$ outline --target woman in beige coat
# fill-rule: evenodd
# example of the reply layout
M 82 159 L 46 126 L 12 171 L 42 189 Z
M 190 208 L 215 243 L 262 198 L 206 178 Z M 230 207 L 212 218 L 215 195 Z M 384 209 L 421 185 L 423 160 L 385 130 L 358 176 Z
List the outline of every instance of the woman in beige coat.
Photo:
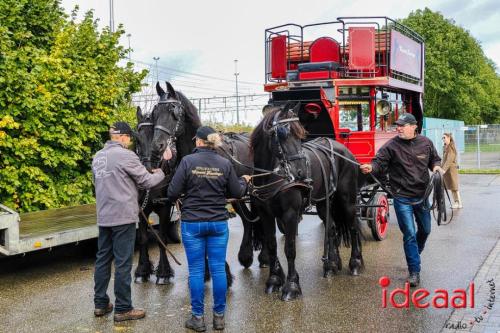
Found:
M 458 167 L 456 159 L 457 159 L 457 152 L 454 140 L 451 133 L 444 133 L 442 138 L 444 143 L 443 152 L 443 162 L 442 167 L 445 172 L 444 175 L 444 181 L 447 189 L 451 190 L 454 202 L 452 205 L 452 209 L 458 209 L 463 207 L 460 194 L 458 188 Z

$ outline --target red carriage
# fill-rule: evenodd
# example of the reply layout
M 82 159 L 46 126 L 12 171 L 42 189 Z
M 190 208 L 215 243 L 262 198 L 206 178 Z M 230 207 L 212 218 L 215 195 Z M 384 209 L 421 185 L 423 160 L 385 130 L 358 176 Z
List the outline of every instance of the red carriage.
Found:
M 422 37 L 407 27 L 387 17 L 338 17 L 337 21 L 306 25 L 287 24 L 267 29 L 265 33 L 265 91 L 272 93 L 270 105 L 277 105 L 290 101 L 301 101 L 299 119 L 308 132 L 309 139 L 321 136 L 331 137 L 342 143 L 352 151 L 360 163 L 370 162 L 384 142 L 397 135 L 394 122 L 401 113 L 410 112 L 417 118 L 420 132 L 423 118 L 422 95 L 424 84 L 424 43 Z M 380 240 L 386 238 L 389 215 L 389 203 L 386 192 L 374 185 L 362 188 L 359 194 L 359 217 L 367 222 L 375 239 Z

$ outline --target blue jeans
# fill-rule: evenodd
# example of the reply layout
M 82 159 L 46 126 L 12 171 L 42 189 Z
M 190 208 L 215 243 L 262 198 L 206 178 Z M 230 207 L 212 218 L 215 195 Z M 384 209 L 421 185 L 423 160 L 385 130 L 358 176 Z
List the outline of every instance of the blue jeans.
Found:
M 94 290 L 94 300 L 95 308 L 106 308 L 110 300 L 107 294 L 107 290 L 111 274 L 111 266 L 113 259 L 115 268 L 114 281 L 115 307 L 115 313 L 122 313 L 133 309 L 131 297 L 131 273 L 136 233 L 136 225 L 133 223 L 124 225 L 109 227 L 103 227 L 99 226 L 98 245 L 98 249 L 95 267 L 94 279 L 95 283 Z
M 425 247 L 425 243 L 431 231 L 431 216 L 430 211 L 425 209 L 429 207 L 427 200 L 417 205 L 410 205 L 409 203 L 421 200 L 417 198 L 409 198 L 399 197 L 394 199 L 394 206 L 400 230 L 403 234 L 404 250 L 409 272 L 420 272 L 421 268 L 421 264 L 420 255 Z M 415 227 L 415 222 L 416 220 L 417 231 Z
M 208 256 L 208 263 L 213 285 L 213 296 L 214 304 L 213 311 L 218 314 L 224 314 L 226 303 L 227 281 L 225 270 L 225 260 L 229 234 L 227 221 L 205 222 L 188 222 L 182 221 L 181 225 L 182 239 L 188 261 L 189 275 L 189 285 L 191 297 L 192 314 L 199 316 L 204 315 L 204 285 L 205 263 L 205 257 Z

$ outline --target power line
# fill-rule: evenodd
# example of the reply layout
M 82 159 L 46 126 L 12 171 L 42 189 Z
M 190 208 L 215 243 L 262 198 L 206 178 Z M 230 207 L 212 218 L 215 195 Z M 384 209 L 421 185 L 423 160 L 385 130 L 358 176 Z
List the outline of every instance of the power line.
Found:
M 177 73 L 181 73 L 189 75 L 202 77 L 205 78 L 219 80 L 233 83 L 234 81 L 230 79 L 228 79 L 207 75 L 203 74 L 199 74 L 185 71 L 174 69 L 163 65 L 159 65 L 158 68 L 164 69 L 168 71 L 176 72 Z M 262 85 L 259 83 L 244 81 L 239 81 L 239 83 L 241 83 L 253 85 Z M 138 63 L 149 66 L 151 66 L 151 64 L 137 60 L 133 60 L 133 62 Z
M 228 83 L 227 89 L 218 89 L 205 86 L 210 83 L 205 81 L 185 80 L 181 80 L 176 77 L 173 78 L 167 78 L 168 81 L 177 86 L 186 87 L 191 89 L 188 90 L 200 90 L 204 91 L 206 90 L 215 92 L 232 93 L 233 91 Z M 145 78 L 145 82 L 151 82 L 153 87 L 156 81 L 161 81 L 165 78 L 161 75 L 155 80 L 153 72 L 150 72 L 148 76 Z M 255 93 L 250 90 L 244 89 L 242 94 L 248 94 Z M 157 72 L 160 74 L 168 74 L 161 70 Z M 184 89 L 181 90 L 185 93 Z

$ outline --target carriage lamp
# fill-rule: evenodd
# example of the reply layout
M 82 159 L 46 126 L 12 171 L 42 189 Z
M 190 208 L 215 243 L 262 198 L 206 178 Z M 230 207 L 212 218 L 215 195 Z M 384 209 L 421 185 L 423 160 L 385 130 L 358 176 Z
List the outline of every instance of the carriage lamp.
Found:
M 321 112 L 321 106 L 316 103 L 309 103 L 305 105 L 305 111 L 310 114 L 311 114 L 316 118 L 318 117 Z

